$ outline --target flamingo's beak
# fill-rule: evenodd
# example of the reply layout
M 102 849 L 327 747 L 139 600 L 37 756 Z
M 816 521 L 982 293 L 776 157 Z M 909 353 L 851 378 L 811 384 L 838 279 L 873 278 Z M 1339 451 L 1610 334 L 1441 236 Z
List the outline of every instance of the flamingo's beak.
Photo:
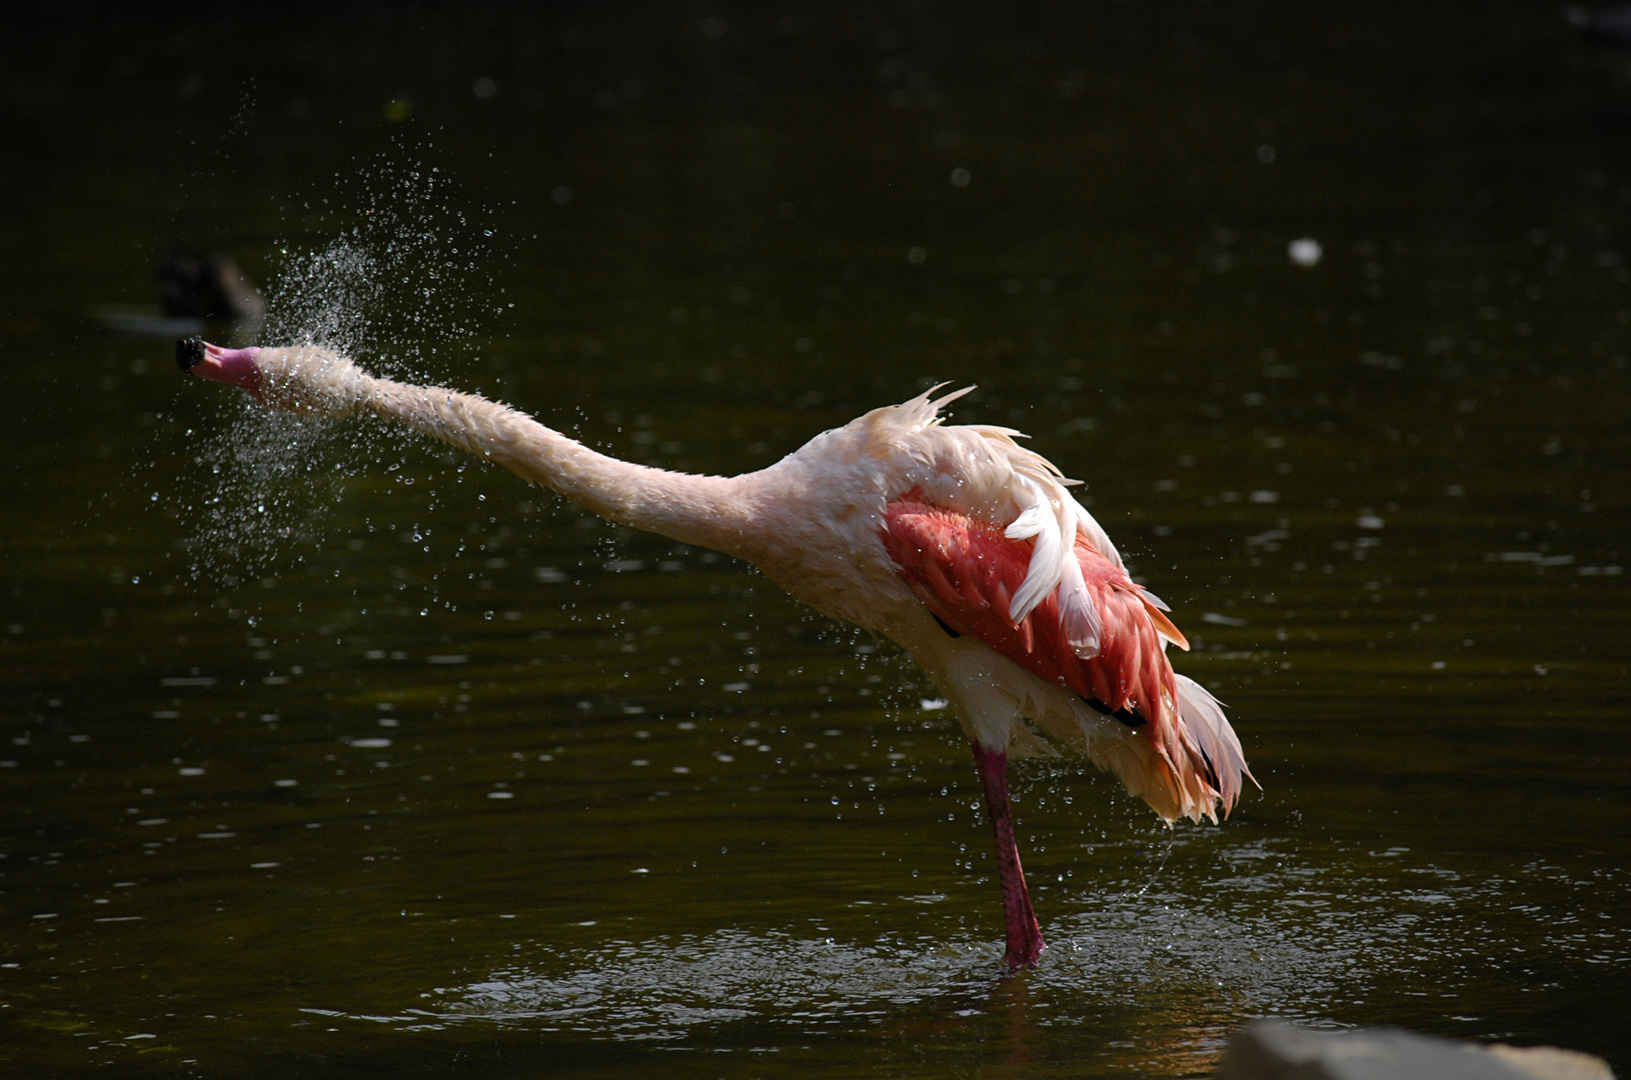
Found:
M 227 349 L 208 343 L 197 337 L 177 341 L 176 360 L 182 371 L 238 387 L 261 401 L 262 374 L 256 359 L 260 349 L 253 347 L 242 349 Z

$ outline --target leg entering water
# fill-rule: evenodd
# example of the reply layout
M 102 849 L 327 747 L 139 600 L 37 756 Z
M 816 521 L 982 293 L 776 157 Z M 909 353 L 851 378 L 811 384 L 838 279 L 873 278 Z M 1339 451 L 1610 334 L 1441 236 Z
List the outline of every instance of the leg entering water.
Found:
M 1045 946 L 1027 889 L 1015 839 L 1009 796 L 1006 752 L 987 750 L 976 741 L 971 745 L 985 794 L 985 799 L 995 838 L 1005 920 L 1006 947 L 1005 962 L 1011 967 L 1030 966 L 1036 962 Z

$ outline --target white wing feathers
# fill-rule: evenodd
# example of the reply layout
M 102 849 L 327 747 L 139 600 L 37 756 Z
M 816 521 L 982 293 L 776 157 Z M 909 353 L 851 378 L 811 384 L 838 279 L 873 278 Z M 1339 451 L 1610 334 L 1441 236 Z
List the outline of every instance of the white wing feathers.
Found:
M 1052 462 L 1014 441 L 1025 436 L 1013 429 L 986 425 L 943 427 L 939 409 L 972 390 L 972 386 L 931 399 L 938 386 L 898 406 L 877 410 L 867 417 L 869 442 L 886 438 L 894 452 L 910 460 L 906 471 L 919 479 L 918 485 L 933 503 L 1004 526 L 1008 538 L 1034 541 L 1026 578 L 1012 599 L 1010 617 L 1016 625 L 1057 589 L 1063 632 L 1081 657 L 1097 655 L 1103 623 L 1087 589 L 1074 550 L 1078 534 L 1119 567 L 1122 559 L 1101 526 L 1067 489 L 1080 482 L 1066 478 Z
M 1010 605 L 1010 620 L 1017 625 L 1057 588 L 1061 623 L 1067 640 L 1084 658 L 1097 655 L 1103 624 L 1087 590 L 1074 550 L 1078 521 L 1076 512 L 1087 513 L 1060 487 L 1065 503 L 1061 506 L 1047 496 L 1034 478 L 1016 475 L 1016 486 L 1029 497 L 1029 505 L 1005 528 L 1006 537 L 1017 540 L 1033 539 L 1034 545 L 1026 576 Z

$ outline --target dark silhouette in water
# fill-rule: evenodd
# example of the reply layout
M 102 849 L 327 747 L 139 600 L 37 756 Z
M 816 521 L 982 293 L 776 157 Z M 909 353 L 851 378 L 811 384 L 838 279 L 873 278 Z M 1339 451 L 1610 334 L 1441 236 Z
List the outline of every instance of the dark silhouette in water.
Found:
M 166 316 L 217 320 L 258 318 L 264 315 L 264 301 L 252 281 L 230 258 L 219 254 L 205 254 L 181 245 L 168 250 L 158 264 L 155 273 L 162 308 Z

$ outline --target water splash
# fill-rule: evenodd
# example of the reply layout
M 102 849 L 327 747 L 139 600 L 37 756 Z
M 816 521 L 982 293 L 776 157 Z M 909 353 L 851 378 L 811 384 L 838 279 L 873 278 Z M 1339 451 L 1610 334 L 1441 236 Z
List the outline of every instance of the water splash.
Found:
M 496 298 L 502 294 L 491 276 L 493 230 L 489 210 L 470 211 L 455 205 L 452 184 L 437 166 L 399 162 L 400 148 L 337 179 L 337 194 L 305 209 L 326 217 L 330 201 L 346 207 L 332 239 L 317 244 L 279 243 L 284 261 L 270 288 L 266 344 L 319 344 L 369 363 L 381 374 L 425 378 L 439 347 L 469 343 L 502 308 Z
M 885 1022 L 913 1008 L 965 1016 L 1002 1007 L 1005 981 L 1000 942 L 959 932 L 917 941 L 844 941 L 777 930 L 755 931 L 733 928 L 708 934 L 609 942 L 597 948 L 499 968 L 467 986 L 435 988 L 430 1002 L 391 1019 L 406 1030 L 484 1022 L 544 1032 L 592 1032 L 594 1037 L 620 1041 L 684 1040 L 737 1021 L 784 1026 L 808 1035 Z M 1021 976 L 1043 1024 L 1059 1022 L 1052 1014 L 1068 1000 L 1114 1014 L 1130 1001 L 1171 998 L 1203 1001 L 1221 1015 L 1264 1010 L 1313 1017 L 1341 997 L 1356 941 L 1302 938 L 1273 923 L 1171 892 L 1144 896 L 1129 890 L 1099 897 L 1092 908 L 1049 925 L 1050 948 L 1037 968 Z
M 440 1025 L 476 1021 L 522 1023 L 539 1030 L 591 1029 L 610 1039 L 669 1040 L 720 1024 L 752 1018 L 782 1021 L 813 1030 L 836 1024 L 876 1021 L 896 1009 L 932 999 L 979 994 L 998 971 L 1001 950 L 985 943 L 959 942 L 918 947 L 896 943 L 853 944 L 777 931 L 757 932 L 728 928 L 706 935 L 636 942 L 615 942 L 577 958 L 571 970 L 552 974 L 520 967 L 499 970 L 463 988 L 438 988 L 441 1008 L 408 1010 L 400 1019 L 410 1025 Z
M 1032 1026 L 1076 1025 L 1116 1016 L 1116 1025 L 1164 1024 L 1202 1038 L 1220 1037 L 1246 1017 L 1266 1014 L 1307 1021 L 1386 1022 L 1402 996 L 1432 996 L 1448 1011 L 1474 1011 L 1484 981 L 1511 977 L 1527 959 L 1506 949 L 1538 918 L 1563 921 L 1547 939 L 1551 956 L 1578 955 L 1593 963 L 1624 963 L 1623 941 L 1592 940 L 1579 916 L 1595 885 L 1557 876 L 1569 896 L 1542 912 L 1512 901 L 1511 879 L 1473 879 L 1433 863 L 1394 865 L 1390 858 L 1351 852 L 1335 871 L 1325 858 L 1304 859 L 1290 841 L 1260 840 L 1218 852 L 1237 872 L 1208 882 L 1204 894 L 1179 882 L 1148 888 L 1148 863 L 1168 854 L 1146 851 L 1120 877 L 1047 924 L 1050 947 L 1036 969 L 1011 977 L 1000 967 L 1001 942 L 949 914 L 938 930 L 914 939 L 843 939 L 776 927 L 614 939 L 581 948 L 562 948 L 557 940 L 501 961 L 467 984 L 437 987 L 393 1017 L 368 1017 L 407 1030 L 488 1024 L 616 1041 L 660 1042 L 701 1038 L 733 1025 L 781 1027 L 806 1036 L 892 1022 L 907 1013 L 953 1017 L 1010 1012 L 1025 997 Z M 1556 987 L 1544 965 L 1525 984 L 1537 992 Z M 1521 870 L 1526 879 L 1560 873 L 1535 864 Z
M 499 310 L 491 270 L 493 229 L 479 224 L 489 213 L 456 207 L 450 181 L 436 166 L 404 160 L 400 147 L 336 178 L 334 192 L 303 207 L 321 219 L 337 219 L 328 239 L 315 242 L 279 241 L 282 263 L 267 288 L 268 310 L 260 345 L 317 344 L 352 356 L 379 374 L 418 381 L 435 380 L 433 369 L 454 355 L 467 355 L 478 333 Z M 400 460 L 405 439 L 398 431 L 276 413 L 211 387 L 220 395 L 220 423 L 195 432 L 196 462 L 165 496 L 188 526 L 189 576 L 230 586 L 303 560 L 305 551 L 322 545 L 330 515 L 359 474 L 373 472 L 377 459 Z M 395 474 L 385 482 L 411 484 L 413 478 Z

